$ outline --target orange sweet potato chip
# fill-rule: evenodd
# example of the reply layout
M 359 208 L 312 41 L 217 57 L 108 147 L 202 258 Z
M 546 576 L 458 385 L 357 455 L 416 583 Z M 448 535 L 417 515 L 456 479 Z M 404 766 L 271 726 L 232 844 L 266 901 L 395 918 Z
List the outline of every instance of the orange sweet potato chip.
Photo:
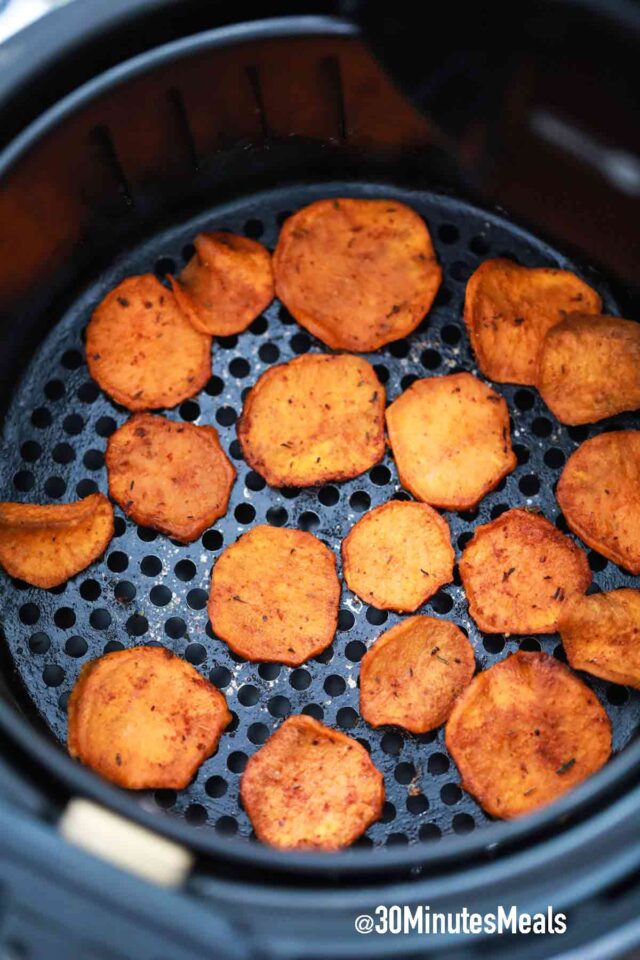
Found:
M 135 414 L 109 438 L 106 456 L 110 495 L 136 523 L 156 529 L 182 542 L 191 542 L 217 519 L 225 514 L 236 473 L 220 444 L 217 432 L 213 427 L 176 422 L 152 414 Z
M 528 813 L 553 801 L 600 769 L 608 760 L 611 750 L 611 728 L 606 712 L 592 691 L 562 663 L 547 654 L 518 652 L 477 675 L 455 704 L 446 727 L 446 745 L 459 769 L 463 789 L 472 794 L 485 811 L 494 817 L 511 818 Z
M 416 610 L 444 584 L 449 583 L 453 576 L 454 555 L 448 526 L 445 520 L 427 504 L 412 502 L 390 501 L 369 512 L 356 523 L 342 543 L 344 577 L 349 588 L 365 601 L 379 608 L 410 612 Z
M 640 589 L 623 588 L 588 596 L 576 596 L 567 605 L 560 618 L 559 629 L 569 662 L 574 669 L 581 670 L 614 683 L 640 688 Z
M 269 305 L 274 295 L 274 281 L 270 252 L 255 240 L 219 231 L 200 234 L 194 239 L 195 253 L 176 280 L 171 278 L 172 286 L 178 305 L 196 329 L 210 335 L 225 336 L 242 332 Z
M 384 799 L 383 777 L 374 765 L 364 747 L 355 740 L 326 726 L 306 715 L 297 715 L 287 719 L 256 754 L 250 758 L 241 780 L 241 798 L 258 838 L 265 843 L 281 848 L 335 850 L 350 844 L 381 816 Z
M 224 696 L 189 664 L 162 647 L 140 646 L 107 654 L 84 665 L 71 694 L 68 707 L 68 748 L 70 755 L 112 782 L 129 789 L 163 788 L 182 789 L 188 785 L 201 763 L 215 752 L 222 732 L 231 720 Z
M 511 509 L 487 524 L 479 526 L 463 553 L 459 566 L 460 574 L 469 604 L 469 611 L 480 630 L 496 633 L 550 633 L 556 631 L 563 607 L 574 594 L 584 594 L 591 581 L 591 573 L 586 556 L 577 546 L 542 515 L 522 509 Z
M 213 568 L 209 606 L 209 615 L 214 632 L 238 655 L 252 661 L 275 662 L 296 666 L 323 651 L 333 640 L 337 624 L 340 590 L 334 554 L 312 534 L 296 530 L 260 525 L 252 529 L 222 553 Z
M 248 395 L 238 425 L 238 436 L 245 460 L 273 486 L 309 486 L 357 476 L 375 464 L 384 455 L 384 414 L 385 392 L 371 365 L 363 359 L 346 355 L 305 354 L 287 363 L 270 368 L 259 379 Z
M 539 360 L 537 385 L 543 399 L 553 414 L 563 423 L 573 425 L 589 423 L 640 407 L 640 323 L 621 319 L 617 317 L 571 314 L 566 319 L 550 329 L 543 340 Z
M 599 294 L 578 277 L 568 271 L 549 268 L 531 268 L 520 266 L 507 259 L 494 259 L 483 262 L 468 281 L 465 298 L 464 317 L 473 349 L 482 372 L 493 381 L 535 385 L 537 380 L 538 355 L 544 337 L 549 329 L 562 320 L 566 314 L 576 311 L 586 314 L 598 314 L 603 306 Z
M 425 616 L 416 616 L 405 620 L 383 633 L 362 659 L 360 678 L 360 714 L 373 727 L 394 723 L 416 734 L 434 729 L 446 721 L 457 698 L 470 682 L 475 671 L 475 660 L 473 648 L 464 633 L 453 623 Z
M 211 374 L 211 338 L 193 328 L 178 306 L 173 293 L 167 289 L 151 274 L 127 278 L 108 294 L 94 312 L 87 329 L 86 350 L 89 372 L 103 390 L 117 402 L 134 411 L 171 407 L 194 395 L 204 386 Z
M 301 325 L 332 348 L 360 352 L 373 351 L 414 331 L 429 310 L 440 285 L 442 272 L 435 255 L 428 229 L 419 215 L 404 204 L 390 200 L 328 199 L 312 203 L 289 218 L 283 226 L 274 256 L 277 295 Z
M 440 377 L 428 378 L 416 381 L 387 408 L 386 417 L 389 438 L 402 484 L 417 498 L 437 507 L 454 510 L 463 510 L 474 506 L 510 472 L 515 468 L 517 461 L 511 445 L 508 408 L 504 399 L 470 373 L 458 373 Z
M 640 431 L 627 430 L 601 434 L 586 441 L 572 454 L 565 466 L 557 488 L 557 499 L 569 526 L 586 544 L 634 574 L 640 574 Z
M 16 503 L 0 503 L 0 564 L 10 575 L 37 587 L 50 588 L 59 585 L 87 567 L 102 555 L 113 535 L 114 529 L 112 505 L 103 494 L 96 493 L 71 504 L 39 505 Z

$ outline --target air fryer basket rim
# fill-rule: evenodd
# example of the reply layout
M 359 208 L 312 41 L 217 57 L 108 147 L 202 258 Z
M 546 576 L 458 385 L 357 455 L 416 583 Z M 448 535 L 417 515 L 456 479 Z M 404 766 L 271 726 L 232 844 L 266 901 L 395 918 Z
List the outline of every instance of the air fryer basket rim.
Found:
M 147 827 L 201 853 L 223 861 L 291 873 L 323 874 L 368 873 L 398 871 L 427 865 L 430 872 L 485 855 L 487 850 L 501 851 L 560 832 L 569 845 L 572 831 L 560 825 L 571 814 L 583 814 L 600 803 L 618 784 L 630 780 L 640 761 L 640 740 L 636 740 L 594 777 L 550 806 L 519 820 L 496 823 L 474 836 L 445 837 L 435 848 L 424 841 L 409 848 L 392 847 L 384 851 L 348 850 L 332 854 L 284 852 L 254 843 L 231 842 L 217 836 L 214 830 L 191 829 L 182 822 L 148 813 L 129 795 L 107 783 L 72 760 L 8 704 L 0 703 L 0 729 L 22 750 L 73 792 L 84 795 Z M 197 51 L 253 40 L 309 34 L 342 36 L 355 34 L 353 26 L 337 18 L 304 16 L 280 18 L 212 30 L 166 44 L 124 62 L 84 84 L 31 123 L 0 155 L 0 179 L 43 136 L 55 133 L 56 124 L 99 95 L 141 73 Z M 628 814 L 625 804 L 615 802 L 600 812 L 611 832 Z M 578 842 L 586 842 L 577 828 Z

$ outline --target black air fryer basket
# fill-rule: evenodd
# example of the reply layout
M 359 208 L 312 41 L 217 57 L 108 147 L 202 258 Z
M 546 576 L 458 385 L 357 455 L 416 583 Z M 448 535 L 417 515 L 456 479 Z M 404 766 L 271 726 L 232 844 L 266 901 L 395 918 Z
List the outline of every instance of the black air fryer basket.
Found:
M 227 515 L 188 547 L 134 524 L 116 508 L 116 534 L 102 559 L 61 587 L 43 592 L 2 575 L 0 847 L 6 955 L 41 958 L 213 956 L 315 958 L 362 956 L 525 957 L 630 955 L 640 939 L 638 926 L 640 693 L 586 677 L 610 716 L 616 755 L 603 771 L 551 807 L 512 823 L 493 822 L 463 790 L 440 731 L 419 736 L 368 727 L 358 714 L 358 661 L 376 636 L 401 618 L 363 604 L 343 586 L 338 632 L 331 648 L 299 668 L 243 662 L 212 634 L 206 609 L 211 568 L 222 549 L 257 522 L 310 530 L 334 549 L 363 512 L 392 498 L 407 499 L 390 455 L 360 478 L 312 489 L 271 489 L 243 461 L 234 427 L 247 389 L 269 366 L 325 346 L 311 338 L 276 300 L 244 334 L 215 340 L 212 378 L 197 397 L 166 413 L 172 419 L 215 425 L 238 473 Z M 368 356 L 392 400 L 418 377 L 477 369 L 461 318 L 466 279 L 483 259 L 494 256 L 574 270 L 602 293 L 606 312 L 633 316 L 638 303 L 630 255 L 640 191 L 633 178 L 632 143 L 613 149 L 627 104 L 614 97 L 620 117 L 603 107 L 618 88 L 638 28 L 633 8 L 547 2 L 530 6 L 514 23 L 511 55 L 500 55 L 495 10 L 452 31 L 455 11 L 442 11 L 425 43 L 431 63 L 418 63 L 411 5 L 274 5 L 270 10 L 173 0 L 110 2 L 80 0 L 8 42 L 4 49 L 0 170 L 0 364 L 3 428 L 0 499 L 59 503 L 107 489 L 104 453 L 108 436 L 129 416 L 90 380 L 84 356 L 83 333 L 94 306 L 125 275 L 152 271 L 162 279 L 188 261 L 197 231 L 224 228 L 273 246 L 286 215 L 321 196 L 395 197 L 416 209 L 428 223 L 445 276 L 433 308 L 417 332 Z M 141 643 L 162 644 L 184 657 L 226 694 L 233 723 L 187 790 L 126 794 L 70 760 L 64 750 L 67 696 L 83 664 L 105 652 Z M 350 850 L 326 855 L 278 852 L 258 844 L 239 801 L 239 779 L 247 760 L 289 714 L 302 711 L 364 742 L 386 781 L 384 817 Z M 500 386 L 509 404 L 518 467 L 472 511 L 447 514 L 457 557 L 476 527 L 518 504 L 538 507 L 566 532 L 554 495 L 559 473 L 577 443 L 604 430 L 639 426 L 637 415 L 625 414 L 590 427 L 563 427 L 553 418 L 533 388 Z M 58 834 L 62 812 L 79 796 L 172 840 L 193 857 L 180 889 L 160 890 L 78 850 Z M 380 904 L 428 905 L 433 911 L 495 912 L 496 905 L 567 913 L 569 931 L 562 937 L 360 936 L 353 921 Z M 564 656 L 558 636 L 520 637 L 482 634 L 472 622 L 458 576 L 426 604 L 423 612 L 452 619 L 468 632 L 481 670 L 521 648 Z M 560 84 L 555 102 L 548 82 L 573 36 L 581 39 L 573 80 L 599 44 L 606 52 L 585 90 L 601 90 L 590 110 Z M 634 585 L 636 579 L 590 550 L 595 590 Z M 526 117 L 535 154 L 520 150 Z M 583 120 L 582 142 L 566 132 Z M 397 76 L 392 83 L 376 56 Z

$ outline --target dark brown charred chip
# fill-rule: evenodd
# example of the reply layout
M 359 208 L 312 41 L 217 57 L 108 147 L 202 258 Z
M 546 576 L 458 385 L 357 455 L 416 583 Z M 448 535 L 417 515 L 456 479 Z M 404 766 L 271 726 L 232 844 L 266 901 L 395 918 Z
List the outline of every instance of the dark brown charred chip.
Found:
M 179 307 L 172 292 L 164 287 L 152 274 L 127 278 L 107 295 L 94 312 L 87 328 L 86 350 L 89 372 L 104 391 L 117 402 L 134 411 L 171 407 L 199 392 L 211 375 L 211 337 L 194 329 Z
M 453 576 L 454 553 L 451 543 L 449 527 L 443 517 L 427 504 L 412 502 L 391 501 L 372 510 L 356 523 L 342 543 L 344 577 L 347 584 L 360 598 L 380 609 L 393 609 L 402 612 L 411 612 L 417 609 L 443 585 L 450 582 Z
M 347 355 L 305 354 L 285 364 L 272 367 L 261 376 L 247 397 L 238 426 L 238 436 L 245 460 L 273 486 L 304 487 L 357 476 L 375 464 L 384 455 L 384 416 L 385 392 L 371 365 L 363 359 Z
M 269 305 L 274 295 L 274 281 L 270 252 L 255 240 L 225 232 L 200 233 L 194 240 L 195 253 L 183 270 L 178 279 L 171 278 L 176 301 L 195 328 L 204 333 L 216 336 L 227 336 L 242 332 Z
M 576 594 L 584 594 L 591 581 L 591 574 L 586 555 L 566 536 L 542 515 L 523 509 L 512 509 L 502 514 L 499 518 L 477 528 L 473 538 L 464 550 L 459 566 L 460 574 L 469 604 L 469 611 L 480 630 L 496 633 L 549 633 L 555 631 L 565 603 Z
M 6 502 L 0 504 L 0 564 L 10 575 L 37 587 L 46 588 L 57 586 L 87 567 L 103 553 L 114 533 L 113 510 L 109 501 L 102 493 L 96 493 L 74 503 L 54 505 L 38 505 Z
M 136 523 L 158 530 L 182 542 L 191 542 L 226 512 L 231 489 L 236 476 L 234 468 L 220 445 L 218 435 L 214 427 L 175 422 L 152 414 L 136 414 L 114 433 L 108 441 L 106 457 L 110 494 Z
M 250 758 L 241 780 L 241 799 L 259 839 L 273 846 L 290 849 L 335 850 L 350 844 L 381 816 L 384 799 L 383 777 L 374 765 L 364 747 L 355 740 L 322 724 L 307 715 L 297 715 L 287 719 L 259 751 Z
M 71 755 L 107 779 L 128 789 L 169 788 L 179 790 L 187 786 L 201 763 L 215 752 L 221 734 L 231 720 L 224 696 L 190 665 L 164 648 L 140 646 L 108 654 L 84 665 L 69 700 L 68 750 Z
M 502 818 L 517 817 L 550 803 L 600 769 L 608 760 L 611 750 L 611 728 L 606 712 L 592 691 L 561 662 L 546 653 L 527 653 L 520 651 L 478 674 L 456 702 L 446 727 L 446 745 L 460 772 L 462 785 L 490 815 Z
M 428 229 L 420 216 L 404 204 L 389 200 L 339 199 L 318 201 L 302 209 L 285 221 L 274 256 L 277 295 L 300 324 L 332 348 L 360 352 L 372 351 L 413 331 L 429 310 L 440 285 L 442 272 L 435 255 Z
M 255 527 L 222 553 L 213 568 L 209 606 L 209 615 L 215 634 L 227 643 L 234 652 L 248 660 L 264 662 L 277 662 L 295 666 L 318 654 L 331 643 L 337 626 L 340 586 L 337 576 L 335 555 L 311 533 L 263 525 Z
M 640 430 L 623 430 L 601 434 L 584 442 L 567 461 L 557 487 L 557 499 L 569 526 L 586 544 L 634 574 L 640 574 Z
M 403 621 L 382 634 L 362 659 L 360 677 L 360 714 L 373 727 L 394 723 L 416 734 L 434 729 L 446 721 L 457 698 L 472 679 L 475 669 L 474 650 L 464 633 L 453 623 L 425 616 L 416 616 Z

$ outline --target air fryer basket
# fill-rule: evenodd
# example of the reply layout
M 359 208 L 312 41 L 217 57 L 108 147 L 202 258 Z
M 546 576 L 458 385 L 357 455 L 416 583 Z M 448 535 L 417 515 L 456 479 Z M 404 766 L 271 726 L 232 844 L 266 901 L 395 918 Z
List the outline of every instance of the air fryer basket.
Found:
M 219 872 L 250 869 L 265 882 L 299 873 L 307 882 L 333 884 L 352 875 L 377 883 L 492 865 L 494 883 L 507 881 L 506 855 L 531 852 L 529 881 L 551 847 L 558 864 L 567 856 L 565 896 L 584 862 L 598 863 L 615 837 L 631 851 L 628 833 L 640 748 L 634 738 L 640 716 L 639 693 L 587 677 L 611 718 L 617 756 L 600 774 L 549 809 L 513 823 L 493 824 L 458 786 L 458 775 L 444 747 L 442 732 L 415 737 L 393 729 L 371 730 L 358 716 L 358 661 L 373 638 L 400 618 L 365 606 L 343 586 L 339 630 L 329 650 L 300 668 L 245 663 L 211 634 L 206 605 L 211 566 L 222 549 L 257 522 L 309 529 L 335 549 L 362 512 L 393 497 L 405 498 L 390 454 L 367 474 L 346 483 L 299 491 L 270 489 L 243 463 L 234 429 L 246 389 L 271 365 L 323 346 L 300 328 L 276 300 L 243 335 L 215 340 L 212 379 L 197 397 L 166 413 L 173 419 L 214 424 L 239 473 L 227 516 L 187 547 L 131 523 L 116 509 L 116 535 L 102 560 L 61 587 L 42 592 L 2 576 L 3 686 L 0 722 L 9 742 L 42 765 L 62 792 L 87 794 L 215 859 Z M 0 242 L 0 312 L 6 344 L 0 358 L 4 411 L 0 499 L 61 503 L 107 487 L 103 454 L 108 436 L 128 417 L 87 376 L 82 335 L 92 309 L 112 285 L 131 272 L 173 273 L 188 257 L 197 230 L 228 228 L 273 246 L 286 214 L 321 196 L 394 196 L 425 216 L 445 273 L 433 311 L 415 334 L 370 355 L 391 401 L 417 377 L 476 369 L 460 317 L 466 278 L 488 255 L 574 269 L 601 291 L 608 311 L 618 307 L 605 279 L 497 213 L 484 211 L 457 196 L 432 173 L 438 157 L 427 125 L 389 84 L 351 28 L 339 21 L 302 18 L 206 33 L 174 43 L 116 68 L 61 101 L 7 148 L 1 160 L 0 216 L 5 225 Z M 82 664 L 108 650 L 149 642 L 167 645 L 224 690 L 235 720 L 187 790 L 130 795 L 111 787 L 69 760 L 56 742 L 65 740 L 67 697 Z M 238 798 L 239 778 L 247 759 L 288 714 L 304 711 L 365 741 L 386 779 L 385 813 L 354 849 L 335 855 L 283 854 L 256 844 Z M 561 427 L 530 388 L 500 386 L 509 403 L 518 468 L 473 511 L 446 514 L 458 555 L 475 526 L 518 504 L 538 507 L 565 531 L 553 492 L 563 463 L 579 442 L 603 429 L 637 426 L 637 417 L 626 414 L 592 427 Z M 517 649 L 543 649 L 562 658 L 558 637 L 507 637 L 481 634 L 470 619 L 458 578 L 425 604 L 424 612 L 453 619 L 468 632 L 482 669 Z M 591 550 L 594 590 L 632 584 L 633 578 Z M 208 885 L 208 893 L 233 908 L 233 895 Z M 621 857 L 615 870 L 622 876 L 629 865 Z M 316 902 L 319 918 L 332 904 Z M 515 888 L 525 875 L 519 863 Z
M 309 489 L 272 489 L 243 462 L 234 426 L 247 388 L 271 365 L 324 346 L 300 329 L 277 300 L 242 335 L 216 339 L 213 376 L 202 392 L 167 415 L 190 422 L 215 424 L 238 472 L 228 513 L 195 543 L 185 547 L 127 520 L 117 508 L 116 534 L 103 560 L 62 586 L 46 592 L 15 582 L 6 588 L 5 640 L 28 697 L 56 738 L 66 741 L 66 699 L 83 663 L 106 652 L 139 643 L 162 643 L 187 659 L 224 691 L 235 719 L 214 757 L 205 762 L 190 787 L 178 793 L 161 789 L 143 800 L 227 836 L 248 837 L 251 825 L 238 800 L 239 779 L 247 759 L 290 713 L 303 712 L 350 732 L 369 748 L 375 764 L 384 773 L 387 799 L 383 819 L 369 829 L 359 845 L 403 844 L 481 829 L 489 822 L 479 806 L 457 786 L 458 774 L 444 747 L 443 730 L 414 737 L 393 728 L 373 730 L 358 713 L 358 660 L 378 634 L 403 618 L 365 605 L 343 586 L 338 635 L 330 648 L 300 668 L 249 663 L 234 655 L 211 631 L 206 610 L 211 568 L 221 550 L 257 522 L 312 530 L 338 554 L 341 540 L 363 512 L 393 497 L 405 499 L 391 454 L 366 474 L 342 484 Z M 7 411 L 1 497 L 56 502 L 108 489 L 103 455 L 108 436 L 129 417 L 128 411 L 113 404 L 89 378 L 83 350 L 83 331 L 94 306 L 125 276 L 154 270 L 162 278 L 191 256 L 190 241 L 198 230 L 225 229 L 256 237 L 273 249 L 280 224 L 287 213 L 321 196 L 393 196 L 410 204 L 427 219 L 445 274 L 437 302 L 419 332 L 369 356 L 391 401 L 417 377 L 477 369 L 460 322 L 466 278 L 484 256 L 502 255 L 527 265 L 571 266 L 563 256 L 506 222 L 454 199 L 429 193 L 352 181 L 281 187 L 207 210 L 191 221 L 163 232 L 122 255 L 72 302 L 37 352 Z M 474 510 L 446 514 L 459 553 L 476 526 L 517 505 L 538 507 L 566 531 L 553 491 L 565 459 L 589 430 L 562 427 L 549 415 L 535 390 L 509 386 L 501 388 L 511 407 L 518 468 Z M 479 670 L 519 648 L 563 655 L 557 634 L 535 638 L 482 635 L 469 617 L 462 587 L 457 583 L 442 588 L 425 606 L 425 611 L 452 619 L 466 630 L 474 646 Z M 639 722 L 640 693 L 592 678 L 588 681 L 610 713 L 616 752 L 627 745 Z M 589 555 L 596 585 L 603 589 L 632 584 L 633 579 L 592 551 Z M 614 425 L 631 426 L 638 422 L 633 416 L 619 416 Z M 606 310 L 615 308 L 605 292 Z

